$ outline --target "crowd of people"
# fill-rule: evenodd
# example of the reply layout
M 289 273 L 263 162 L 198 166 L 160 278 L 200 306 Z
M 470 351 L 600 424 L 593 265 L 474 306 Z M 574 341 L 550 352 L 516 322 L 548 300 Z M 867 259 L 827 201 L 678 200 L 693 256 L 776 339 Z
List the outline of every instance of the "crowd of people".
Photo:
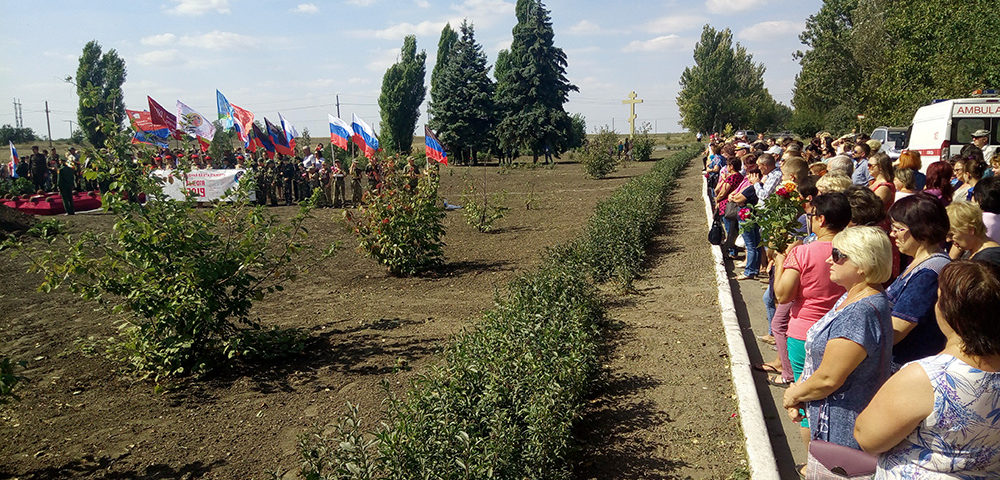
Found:
M 253 172 L 257 178 L 255 196 L 260 205 L 293 205 L 310 198 L 317 188 L 321 192 L 319 206 L 330 206 L 335 208 L 356 207 L 361 204 L 365 189 L 374 190 L 379 182 L 379 165 L 353 157 L 346 169 L 338 158 L 324 159 L 325 144 L 319 143 L 314 147 L 303 147 L 293 157 L 280 154 L 269 156 L 261 149 L 251 152 L 238 148 L 227 151 L 219 159 L 197 149 L 159 148 L 148 160 L 137 156 L 133 160 L 149 171 L 184 169 L 194 170 L 213 169 L 246 169 Z M 72 195 L 75 191 L 103 190 L 101 185 L 84 177 L 83 172 L 90 162 L 72 147 L 66 157 L 60 157 L 55 149 L 39 151 L 39 147 L 33 146 L 31 155 L 17 165 L 15 172 L 10 172 L 6 165 L 0 167 L 0 179 L 10 178 L 14 175 L 29 179 L 38 193 L 58 192 L 63 196 L 67 214 L 73 214 Z M 415 180 L 422 172 L 412 157 L 408 157 L 403 173 Z
M 863 135 L 832 136 L 823 132 L 805 142 L 789 138 L 723 139 L 713 134 L 705 155 L 705 173 L 716 214 L 724 226 L 723 253 L 734 261 L 734 279 L 768 284 L 762 299 L 770 328 L 759 340 L 774 345 L 778 358 L 753 367 L 769 373 L 768 383 L 785 389 L 783 403 L 791 420 L 799 423 L 810 457 L 800 472 L 810 478 L 825 478 L 837 465 L 871 461 L 876 478 L 998 478 L 1000 471 L 1000 180 L 1000 158 L 984 159 L 981 139 L 964 147 L 959 155 L 930 163 L 924 171 L 919 151 L 905 151 L 894 162 L 878 142 Z M 779 188 L 794 189 L 802 203 L 802 214 L 786 249 L 762 244 L 760 228 L 752 221 Z M 833 458 L 823 453 L 829 444 L 841 448 Z

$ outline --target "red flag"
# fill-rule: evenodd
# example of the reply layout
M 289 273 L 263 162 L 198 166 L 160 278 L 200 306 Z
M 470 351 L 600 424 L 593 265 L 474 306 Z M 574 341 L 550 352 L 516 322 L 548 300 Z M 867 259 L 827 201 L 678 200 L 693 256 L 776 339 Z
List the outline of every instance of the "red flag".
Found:
M 147 98 L 150 110 L 150 118 L 153 123 L 165 126 L 172 130 L 176 130 L 177 126 L 177 120 L 175 115 L 163 107 L 150 97 L 148 95 Z
M 233 104 L 230 104 L 233 110 L 234 124 L 241 140 L 246 146 L 249 141 L 249 137 L 252 130 L 251 126 L 252 126 L 254 118 L 254 114 L 248 110 L 244 109 Z
M 203 153 L 208 151 L 210 146 L 210 144 L 204 137 L 198 136 L 197 139 L 200 146 L 200 148 Z

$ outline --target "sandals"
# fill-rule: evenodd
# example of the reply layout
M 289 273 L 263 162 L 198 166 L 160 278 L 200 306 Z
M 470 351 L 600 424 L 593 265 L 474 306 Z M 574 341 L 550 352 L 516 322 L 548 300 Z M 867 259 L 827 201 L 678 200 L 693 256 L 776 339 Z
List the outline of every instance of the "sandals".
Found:
M 777 343 L 772 335 L 762 335 L 757 337 L 758 340 L 764 343 L 771 345 L 775 345 Z
M 782 378 L 780 374 L 772 376 L 768 376 L 767 383 L 772 386 L 780 388 L 786 388 L 794 382 L 792 381 L 787 381 Z
M 767 363 L 761 364 L 755 364 L 751 366 L 752 369 L 766 373 L 770 373 L 781 374 L 780 366 L 777 368 Z
M 740 281 L 748 280 L 752 280 L 756 278 L 756 275 L 748 275 L 742 274 L 736 277 L 735 276 L 735 280 Z

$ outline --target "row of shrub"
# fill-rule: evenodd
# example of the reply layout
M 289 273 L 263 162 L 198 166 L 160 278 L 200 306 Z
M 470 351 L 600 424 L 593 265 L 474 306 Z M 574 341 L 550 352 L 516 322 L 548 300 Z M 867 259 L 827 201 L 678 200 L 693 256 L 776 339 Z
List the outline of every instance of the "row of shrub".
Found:
M 672 181 L 689 160 L 700 153 L 703 148 L 699 145 L 692 145 L 656 163 L 651 171 L 630 181 L 617 190 L 607 199 L 599 203 L 583 234 L 577 241 L 576 253 L 580 254 L 596 282 L 616 281 L 623 289 L 629 290 L 642 270 L 647 244 L 653 236 L 665 204 L 665 198 L 670 193 Z
M 460 333 L 444 351 L 444 362 L 419 375 L 405 398 L 390 397 L 386 422 L 370 437 L 360 425 L 355 407 L 337 424 L 332 436 L 317 430 L 301 436 L 299 446 L 303 456 L 302 474 L 309 479 L 349 479 L 569 478 L 572 470 L 568 459 L 574 447 L 572 429 L 599 368 L 600 328 L 604 315 L 601 298 L 592 280 L 616 279 L 628 283 L 638 274 L 645 246 L 663 209 L 675 175 L 699 150 L 691 148 L 660 161 L 652 171 L 625 184 L 598 207 L 581 239 L 551 250 L 538 270 L 514 279 L 475 326 Z

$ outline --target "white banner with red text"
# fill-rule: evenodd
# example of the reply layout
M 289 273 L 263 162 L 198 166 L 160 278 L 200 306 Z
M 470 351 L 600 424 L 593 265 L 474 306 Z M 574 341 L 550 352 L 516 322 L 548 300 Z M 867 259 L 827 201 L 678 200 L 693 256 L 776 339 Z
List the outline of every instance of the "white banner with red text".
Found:
M 204 170 L 195 170 L 185 173 L 179 170 L 153 170 L 152 175 L 163 179 L 163 192 L 171 198 L 177 200 L 184 200 L 184 190 L 191 192 L 195 200 L 201 202 L 208 202 L 217 200 L 232 201 L 233 195 L 227 196 L 226 192 L 231 190 L 235 191 L 239 185 L 239 181 L 246 175 L 245 169 L 206 169 Z M 252 190 L 248 195 L 251 201 L 255 200 L 255 195 Z

